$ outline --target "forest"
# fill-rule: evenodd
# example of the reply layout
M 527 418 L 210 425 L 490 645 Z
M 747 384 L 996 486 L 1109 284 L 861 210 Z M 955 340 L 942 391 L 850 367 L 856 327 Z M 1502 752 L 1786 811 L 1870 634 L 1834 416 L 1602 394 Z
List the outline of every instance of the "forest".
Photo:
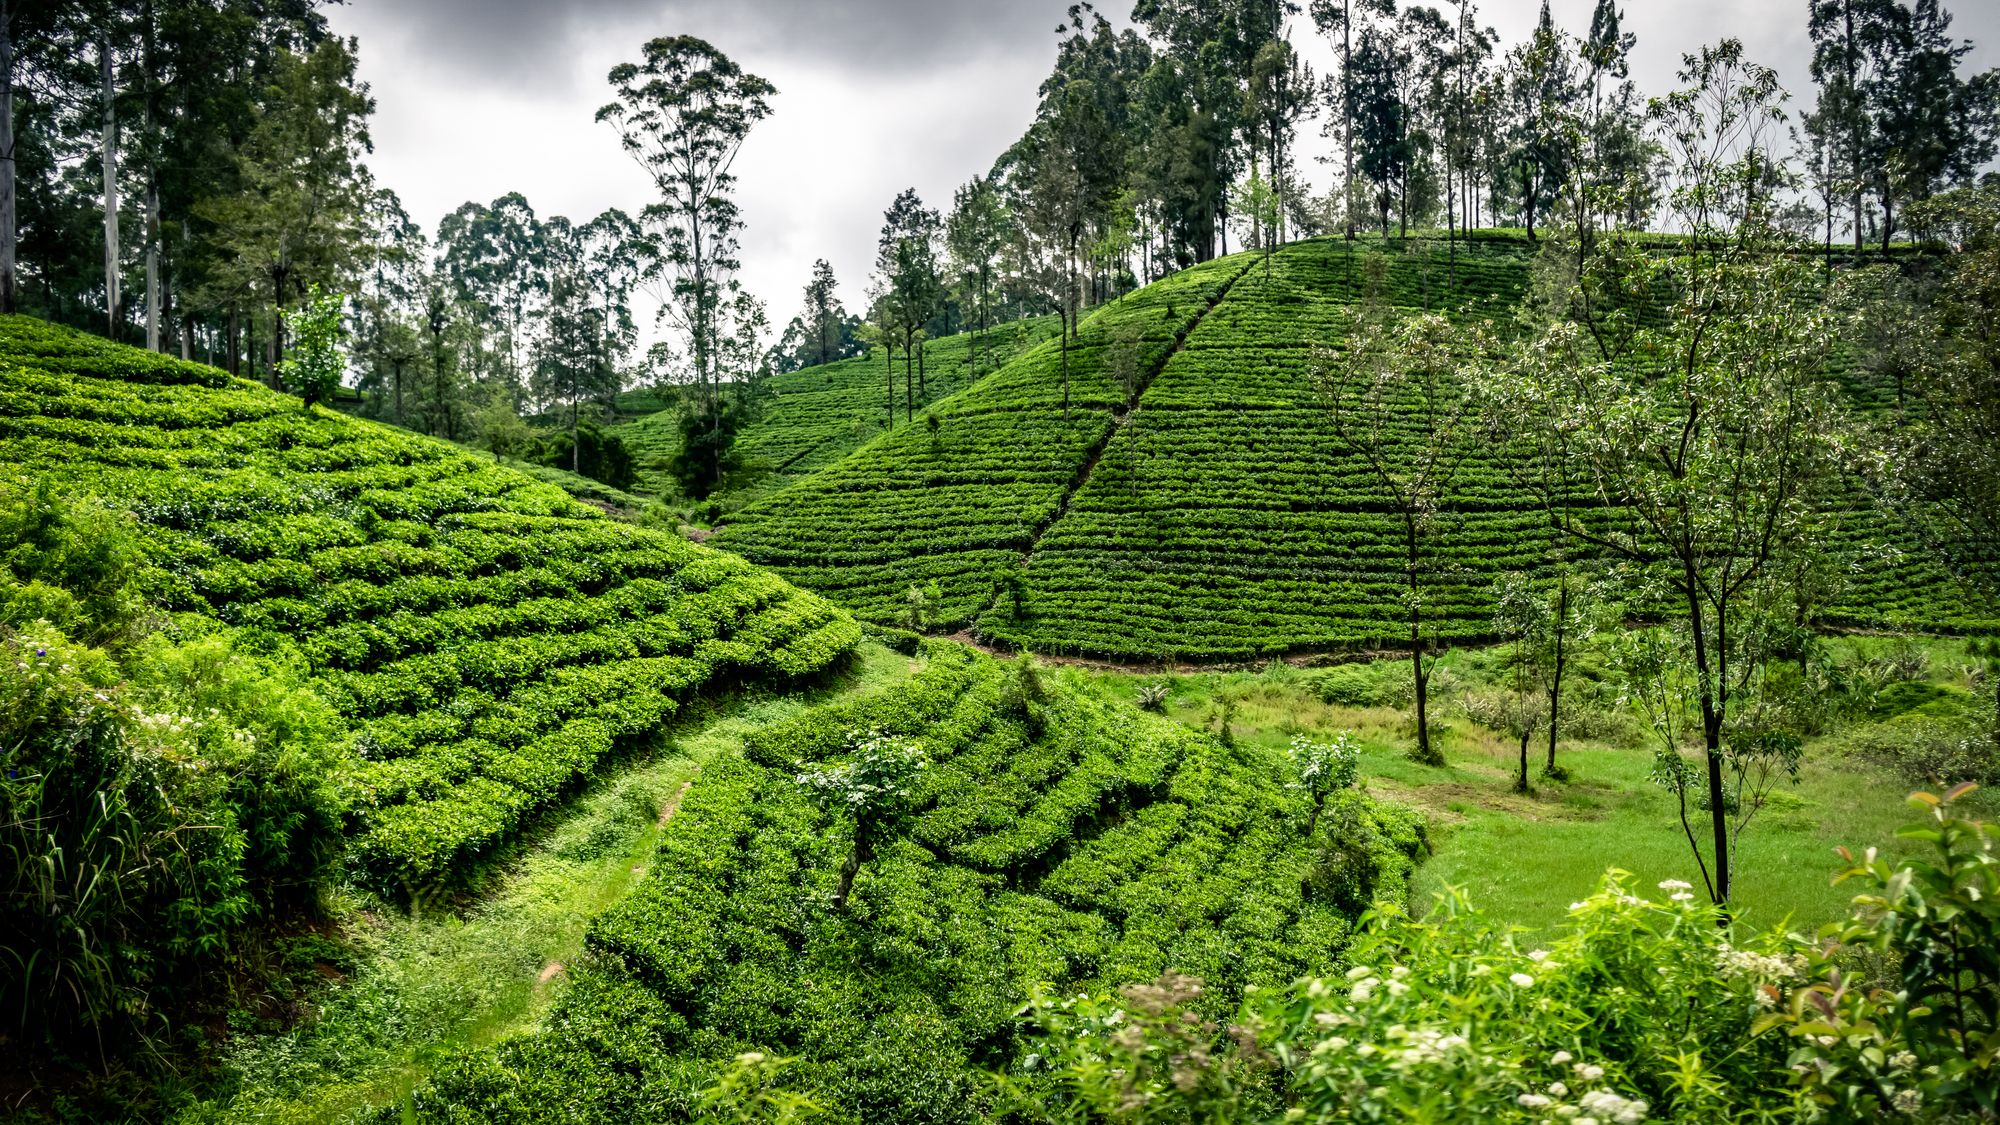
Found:
M 1657 45 L 1658 16 L 1607 0 L 1157 0 L 985 13 L 989 47 L 1046 74 L 970 168 L 953 138 L 905 138 L 772 184 L 765 151 L 820 63 L 762 32 L 905 20 L 888 0 L 809 13 L 752 0 L 733 24 L 659 4 L 592 77 L 570 124 L 644 191 L 578 213 L 432 160 L 438 184 L 378 179 L 403 112 L 370 59 L 423 14 L 363 0 L 0 0 L 0 1120 L 157 1122 L 1522 1123 L 2000 1122 L 2000 68 L 1981 69 L 1991 13 L 1924 0 L 1805 0 Z M 774 210 L 864 163 L 900 185 L 863 213 Z M 592 50 L 618 20 L 583 5 L 560 14 Z M 856 106 L 890 88 L 842 70 Z M 550 26 L 495 4 L 500 32 Z

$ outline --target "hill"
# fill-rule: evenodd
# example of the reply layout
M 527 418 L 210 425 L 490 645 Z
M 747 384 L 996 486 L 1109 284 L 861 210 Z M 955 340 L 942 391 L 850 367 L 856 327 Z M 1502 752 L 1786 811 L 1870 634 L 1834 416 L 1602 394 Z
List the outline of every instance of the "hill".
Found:
M 1028 347 L 1055 334 L 1055 317 L 1041 317 L 996 326 L 982 333 L 964 333 L 926 341 L 921 346 L 925 368 L 923 386 L 906 385 L 905 360 L 899 353 L 892 361 L 880 353 L 769 376 L 760 382 L 750 418 L 740 432 L 734 450 L 742 465 L 726 485 L 728 503 L 770 494 L 840 459 L 889 429 L 889 381 L 894 380 L 895 427 L 921 423 L 920 414 L 936 401 L 960 391 Z M 641 412 L 613 429 L 635 456 L 642 492 L 672 498 L 680 493 L 667 468 L 681 445 L 678 408 L 663 408 L 658 392 L 637 392 L 620 397 L 619 415 Z
M 0 474 L 24 484 L 42 479 L 130 514 L 143 547 L 143 593 L 161 611 L 218 622 L 265 646 L 295 649 L 315 694 L 333 706 L 348 729 L 342 770 L 351 868 L 378 886 L 413 889 L 453 879 L 620 751 L 645 743 L 691 698 L 736 681 L 784 682 L 824 670 L 859 642 L 859 628 L 842 612 L 767 572 L 669 533 L 615 522 L 556 488 L 442 442 L 328 412 L 301 410 L 298 400 L 218 372 L 16 316 L 0 323 Z
M 744 1051 L 796 1057 L 787 1082 L 843 1121 L 988 1121 L 995 1094 L 980 1069 L 1017 1063 L 1024 1049 L 1016 1013 L 1038 983 L 1067 991 L 1153 978 L 1172 967 L 1206 979 L 1209 1012 L 1227 1012 L 1250 984 L 1276 985 L 1335 963 L 1371 895 L 1400 902 L 1422 833 L 1413 815 L 1340 793 L 1308 836 L 1306 796 L 1284 786 L 1285 755 L 1239 748 L 1097 697 L 1079 682 L 939 642 L 926 642 L 915 677 L 868 699 L 828 704 L 748 736 L 744 757 L 713 762 L 664 833 L 647 879 L 632 896 L 591 924 L 589 951 L 542 1029 L 445 1069 L 402 1110 L 426 1119 L 612 1122 L 700 1118 L 695 1098 Z M 912 744 L 927 757 L 903 830 L 878 844 L 845 911 L 831 906 L 849 832 L 809 801 L 794 774 L 852 757 L 862 742 Z
M 713 542 L 769 566 L 873 620 L 904 620 L 918 602 L 939 628 L 966 627 L 1018 647 L 1132 659 L 1243 659 L 1303 651 L 1375 648 L 1406 634 L 1398 519 L 1371 496 L 1364 465 L 1336 441 L 1326 402 L 1313 385 L 1314 348 L 1338 346 L 1365 295 L 1403 313 L 1425 310 L 1506 326 L 1532 285 L 1533 245 L 1492 232 L 1451 249 L 1428 240 L 1294 243 L 1269 258 L 1245 254 L 1199 266 L 1106 305 L 1084 321 L 1070 358 L 1076 401 L 1061 411 L 1056 345 L 1046 342 L 935 408 L 938 431 L 887 434 L 840 462 L 733 517 Z M 1426 612 L 1443 640 L 1489 636 L 1496 576 L 1546 567 L 1552 551 L 1546 517 L 1491 451 L 1471 458 L 1462 497 L 1440 514 L 1438 580 Z M 1830 524 L 1851 578 L 1827 615 L 1834 624 L 1894 628 L 1991 628 L 1953 596 L 1950 580 L 1882 518 L 1856 486 Z M 1880 408 L 1885 390 L 1843 372 L 1859 407 Z

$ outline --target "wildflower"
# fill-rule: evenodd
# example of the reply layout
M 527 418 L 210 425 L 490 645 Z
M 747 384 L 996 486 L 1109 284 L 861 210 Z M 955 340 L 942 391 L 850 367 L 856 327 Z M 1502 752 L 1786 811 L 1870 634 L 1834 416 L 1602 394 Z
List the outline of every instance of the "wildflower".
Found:
M 1520 1095 L 1517 1099 L 1517 1104 L 1526 1109 L 1534 1110 L 1546 1108 L 1552 1104 L 1552 1099 L 1542 1095 L 1529 1093 Z
M 1551 1066 L 1561 1066 L 1571 1062 L 1574 1057 L 1571 1053 L 1565 1050 L 1559 1050 L 1549 1058 L 1549 1062 Z
M 1527 956 L 1530 960 L 1537 963 L 1541 963 L 1546 961 L 1550 955 L 1548 951 L 1539 949 L 1530 952 Z
M 1892 1067 L 1899 1070 L 1907 1070 L 1914 1069 L 1919 1061 L 1912 1052 L 1905 1050 L 1895 1054 L 1889 1060 Z
M 1694 897 L 1691 892 L 1681 891 L 1673 894 L 1669 896 L 1671 901 L 1678 903 L 1684 903 L 1691 902 Z
M 1374 987 L 1379 983 L 1373 978 L 1367 978 L 1356 983 L 1350 991 L 1349 1000 L 1355 1003 L 1366 1003 L 1372 996 Z
M 1912 1088 L 1898 1091 L 1892 1098 L 1892 1104 L 1896 1110 L 1902 1113 L 1912 1115 L 1916 1114 L 1922 1105 L 1922 1095 L 1919 1090 Z
M 1549 1094 L 1557 1098 L 1566 1097 L 1569 1093 L 1567 1086 L 1562 1082 L 1558 1081 L 1550 1084 L 1547 1088 Z
M 1357 965 L 1349 970 L 1346 975 L 1350 981 L 1358 980 L 1365 977 L 1372 975 L 1373 970 L 1366 966 L 1361 966 Z
M 1406 983 L 1400 980 L 1391 980 L 1386 987 L 1392 997 L 1401 997 L 1410 991 L 1410 986 Z
M 1525 973 L 1519 972 L 1514 972 L 1508 979 L 1517 987 L 1525 989 L 1533 986 L 1535 982 L 1533 977 Z
M 1577 1075 L 1585 1081 L 1595 1081 L 1601 1078 L 1604 1073 L 1603 1067 L 1593 1064 L 1578 1064 L 1575 1068 Z
M 1658 888 L 1662 890 L 1675 891 L 1688 891 L 1692 889 L 1692 884 L 1685 881 L 1670 878 L 1659 883 Z
M 1613 1092 L 1605 1090 L 1596 1090 L 1584 1093 L 1579 1100 L 1580 1107 L 1595 1118 L 1618 1125 L 1637 1125 L 1645 1120 L 1650 1109 L 1649 1104 L 1641 1100 L 1627 1099 Z

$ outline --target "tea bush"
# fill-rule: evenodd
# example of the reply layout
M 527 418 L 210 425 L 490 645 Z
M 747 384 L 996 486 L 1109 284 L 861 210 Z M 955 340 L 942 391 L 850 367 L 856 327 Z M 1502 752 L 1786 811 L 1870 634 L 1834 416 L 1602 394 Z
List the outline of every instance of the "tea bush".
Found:
M 1349 940 L 1352 913 L 1305 892 L 1322 846 L 1304 831 L 1311 798 L 1283 787 L 1288 764 L 1111 703 L 1045 670 L 1033 703 L 1017 668 L 954 646 L 928 641 L 922 671 L 906 685 L 858 703 L 824 706 L 751 736 L 743 758 L 710 767 L 667 829 L 645 884 L 591 928 L 592 957 L 541 1032 L 453 1065 L 417 1094 L 412 1109 L 425 1118 L 573 1121 L 690 1120 L 700 1095 L 748 1054 L 791 1058 L 786 1087 L 841 1121 L 880 1123 L 985 1121 L 994 1097 L 982 1070 L 1020 1057 L 1016 1011 L 1038 981 L 1079 989 L 1185 967 L 1211 980 L 1213 1011 L 1227 1011 L 1251 984 L 1276 985 L 1338 958 Z M 908 778 L 905 830 L 872 840 L 844 911 L 834 906 L 852 851 L 853 818 L 828 812 L 794 777 L 826 775 L 885 745 L 930 762 Z M 1368 833 L 1367 879 L 1384 900 L 1401 899 L 1420 840 L 1415 815 L 1346 791 L 1342 807 Z
M 301 651 L 312 691 L 335 709 L 348 731 L 353 766 L 340 772 L 353 871 L 377 886 L 405 890 L 451 880 L 588 776 L 607 756 L 650 739 L 691 698 L 721 682 L 784 682 L 829 668 L 859 641 L 858 625 L 827 603 L 749 565 L 666 532 L 614 522 L 556 488 L 429 438 L 322 412 L 301 413 L 295 400 L 204 367 L 105 343 L 25 318 L 0 318 L 0 463 L 24 476 L 61 479 L 135 528 L 132 589 L 166 612 L 223 622 L 250 638 L 282 638 Z M 31 546 L 9 550 L 7 604 L 48 598 L 35 587 L 37 568 L 99 566 L 85 555 L 55 560 Z

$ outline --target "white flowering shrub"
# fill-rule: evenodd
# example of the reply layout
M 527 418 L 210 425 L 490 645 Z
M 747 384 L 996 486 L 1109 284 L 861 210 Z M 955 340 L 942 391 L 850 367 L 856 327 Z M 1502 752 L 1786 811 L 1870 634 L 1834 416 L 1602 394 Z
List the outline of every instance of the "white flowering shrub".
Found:
M 873 858 L 875 847 L 907 805 L 919 777 L 929 763 L 921 747 L 912 740 L 886 735 L 878 730 L 849 733 L 847 760 L 810 769 L 800 762 L 795 782 L 822 811 L 850 822 L 852 834 L 851 852 L 840 872 L 833 902 L 835 910 L 844 910 L 853 881 L 862 864 Z
M 1328 799 L 1332 794 L 1353 787 L 1359 779 L 1359 748 L 1352 731 L 1343 731 L 1326 743 L 1299 735 L 1290 742 L 1289 752 L 1297 778 L 1290 787 L 1305 792 L 1313 804 L 1306 829 L 1307 835 L 1311 835 Z
M 1635 1125 L 1640 1122 L 1995 1120 L 2000 1006 L 2000 829 L 1957 817 L 1946 799 L 1917 795 L 1932 821 L 1902 834 L 1934 844 L 1937 857 L 1894 868 L 1872 850 L 1841 877 L 1869 883 L 1851 920 L 1811 938 L 1780 931 L 1738 937 L 1687 883 L 1670 879 L 1643 896 L 1616 870 L 1547 939 L 1532 945 L 1449 895 L 1421 922 L 1384 910 L 1353 945 L 1346 974 L 1249 996 L 1231 1024 L 1201 1017 L 1192 1003 L 1162 1011 L 1156 997 L 1127 990 L 1114 997 L 1038 998 L 1027 1012 L 1042 1031 L 1033 1067 L 1049 1081 L 1039 1100 L 1088 1109 L 1079 1121 L 1492 1122 L 1538 1125 Z M 1867 979 L 1868 965 L 1893 965 L 1890 979 Z M 1179 995 L 1199 996 L 1198 982 L 1177 981 Z

